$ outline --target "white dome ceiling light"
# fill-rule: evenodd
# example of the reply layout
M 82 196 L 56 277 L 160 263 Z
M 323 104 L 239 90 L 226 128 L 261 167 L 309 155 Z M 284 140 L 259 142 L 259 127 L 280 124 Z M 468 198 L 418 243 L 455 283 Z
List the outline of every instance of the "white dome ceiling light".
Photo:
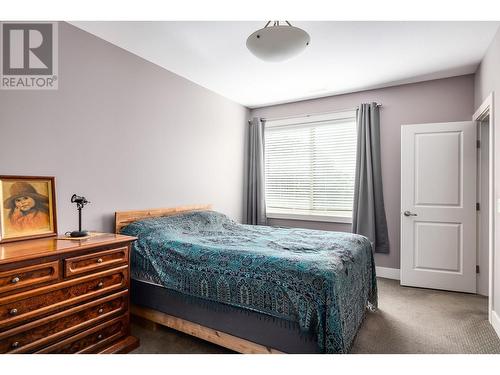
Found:
M 271 20 L 263 28 L 256 31 L 247 38 L 246 46 L 255 56 L 265 61 L 272 62 L 279 62 L 287 60 L 301 53 L 310 43 L 310 37 L 308 33 L 301 29 L 293 26 L 286 20 L 286 25 L 280 25 L 279 21 L 274 21 L 273 25 L 269 27 Z

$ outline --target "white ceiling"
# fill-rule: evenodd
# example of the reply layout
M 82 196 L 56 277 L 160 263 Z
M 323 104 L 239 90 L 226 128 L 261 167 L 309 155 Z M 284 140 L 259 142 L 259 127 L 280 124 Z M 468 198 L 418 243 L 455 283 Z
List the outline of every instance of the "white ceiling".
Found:
M 492 22 L 344 22 L 337 21 L 291 22 L 307 31 L 311 37 L 311 43 L 304 53 L 289 61 L 278 63 L 267 63 L 256 58 L 245 48 L 246 38 L 254 31 L 264 26 L 265 22 L 235 21 L 196 21 L 134 22 L 124 21 L 100 22 L 70 22 L 76 26 L 165 68 L 200 85 L 248 107 L 256 107 L 386 86 L 473 73 L 484 55 L 500 23 Z

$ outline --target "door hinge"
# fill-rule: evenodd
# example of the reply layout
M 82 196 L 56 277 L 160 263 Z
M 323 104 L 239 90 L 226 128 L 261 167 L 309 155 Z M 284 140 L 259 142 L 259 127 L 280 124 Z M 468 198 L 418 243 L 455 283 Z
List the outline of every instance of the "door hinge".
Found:
M 479 274 L 480 272 L 480 266 L 478 265 L 476 265 L 476 274 Z
M 478 139 L 476 144 L 477 148 L 480 148 L 481 144 L 481 141 L 479 140 Z
M 480 203 L 476 203 L 476 211 L 480 211 Z

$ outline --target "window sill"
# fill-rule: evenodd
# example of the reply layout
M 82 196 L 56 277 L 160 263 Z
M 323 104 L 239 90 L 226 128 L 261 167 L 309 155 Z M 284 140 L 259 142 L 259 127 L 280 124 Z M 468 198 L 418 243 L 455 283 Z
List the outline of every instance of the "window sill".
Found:
M 349 224 L 353 223 L 352 222 L 352 217 L 341 216 L 321 215 L 302 214 L 292 213 L 278 213 L 268 212 L 266 215 L 268 219 L 276 219 L 297 220 L 306 221 L 327 222 Z

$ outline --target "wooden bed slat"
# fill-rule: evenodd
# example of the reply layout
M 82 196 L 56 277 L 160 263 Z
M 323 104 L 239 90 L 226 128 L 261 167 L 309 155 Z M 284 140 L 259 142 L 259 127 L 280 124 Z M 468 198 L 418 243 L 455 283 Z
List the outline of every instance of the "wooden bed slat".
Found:
M 282 352 L 273 348 L 265 346 L 207 327 L 163 313 L 159 311 L 140 306 L 131 305 L 131 313 L 142 318 L 187 334 L 243 354 L 283 354 Z

